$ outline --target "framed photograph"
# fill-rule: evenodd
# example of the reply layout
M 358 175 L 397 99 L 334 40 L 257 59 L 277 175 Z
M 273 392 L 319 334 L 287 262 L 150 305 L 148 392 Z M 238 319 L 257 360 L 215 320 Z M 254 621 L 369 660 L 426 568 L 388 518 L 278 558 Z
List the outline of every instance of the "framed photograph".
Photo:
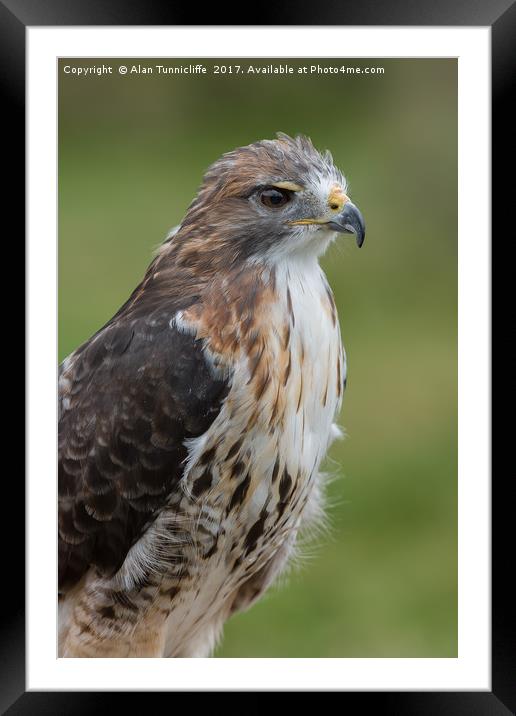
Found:
M 100 691 L 339 691 L 348 703 L 363 699 L 387 713 L 510 714 L 516 703 L 503 567 L 497 558 L 509 541 L 505 485 L 491 485 L 491 130 L 509 131 L 507 115 L 497 109 L 515 61 L 509 39 L 516 25 L 513 5 L 475 18 L 459 5 L 394 11 L 340 10 L 329 28 L 324 12 L 295 25 L 191 27 L 169 13 L 135 4 L 130 20 L 115 2 L 116 11 L 6 2 L 1 5 L 5 87 L 15 137 L 23 144 L 23 111 L 26 115 L 27 319 L 26 579 L 24 596 L 23 554 L 12 553 L 17 610 L 3 625 L 4 708 L 15 715 L 44 709 L 73 714 L 96 708 Z M 24 194 L 14 172 L 11 190 Z

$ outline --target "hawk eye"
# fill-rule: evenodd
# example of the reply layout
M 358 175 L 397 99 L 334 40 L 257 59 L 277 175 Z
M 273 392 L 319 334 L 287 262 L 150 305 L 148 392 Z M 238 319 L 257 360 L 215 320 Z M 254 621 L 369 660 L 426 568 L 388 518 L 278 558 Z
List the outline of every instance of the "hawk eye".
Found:
M 270 208 L 278 208 L 283 206 L 288 203 L 291 199 L 292 192 L 285 189 L 280 189 L 271 187 L 263 190 L 261 193 L 260 197 L 262 204 Z

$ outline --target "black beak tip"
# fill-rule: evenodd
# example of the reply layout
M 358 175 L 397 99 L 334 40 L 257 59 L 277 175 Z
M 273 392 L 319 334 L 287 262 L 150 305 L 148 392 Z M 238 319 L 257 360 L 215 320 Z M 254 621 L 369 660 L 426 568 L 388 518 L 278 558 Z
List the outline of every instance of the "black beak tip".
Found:
M 345 207 L 341 215 L 343 224 L 344 224 L 347 230 L 355 234 L 358 248 L 361 248 L 365 239 L 365 223 L 362 215 L 360 211 L 352 202 L 348 202 Z

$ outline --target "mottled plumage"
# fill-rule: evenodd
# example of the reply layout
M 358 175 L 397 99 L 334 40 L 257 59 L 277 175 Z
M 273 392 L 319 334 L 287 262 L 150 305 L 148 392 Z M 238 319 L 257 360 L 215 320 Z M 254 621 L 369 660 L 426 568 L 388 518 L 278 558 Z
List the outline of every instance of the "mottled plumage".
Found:
M 335 303 L 317 259 L 338 232 L 354 232 L 360 246 L 365 232 L 361 215 L 345 194 L 345 182 L 328 153 L 320 155 L 307 138 L 279 135 L 277 140 L 259 142 L 226 154 L 209 169 L 197 196 L 177 231 L 163 243 L 140 285 L 112 319 L 61 364 L 59 382 L 59 521 L 60 655 L 69 656 L 209 656 L 226 618 L 258 599 L 286 564 L 301 527 L 321 513 L 322 486 L 319 468 L 336 430 L 333 423 L 341 403 L 346 370 Z

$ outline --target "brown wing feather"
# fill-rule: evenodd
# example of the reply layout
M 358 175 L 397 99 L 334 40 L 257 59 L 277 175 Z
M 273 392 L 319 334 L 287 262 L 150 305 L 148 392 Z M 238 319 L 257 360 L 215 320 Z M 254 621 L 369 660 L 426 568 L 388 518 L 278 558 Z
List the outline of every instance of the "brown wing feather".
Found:
M 204 356 L 202 342 L 170 326 L 172 312 L 164 307 L 146 312 L 141 305 L 138 312 L 119 312 L 116 317 L 62 364 L 60 382 L 59 469 L 59 590 L 65 590 L 75 583 L 91 565 L 104 574 L 113 574 L 121 565 L 129 549 L 153 521 L 180 479 L 186 454 L 183 440 L 203 434 L 214 420 L 228 391 L 229 380 L 215 377 Z

